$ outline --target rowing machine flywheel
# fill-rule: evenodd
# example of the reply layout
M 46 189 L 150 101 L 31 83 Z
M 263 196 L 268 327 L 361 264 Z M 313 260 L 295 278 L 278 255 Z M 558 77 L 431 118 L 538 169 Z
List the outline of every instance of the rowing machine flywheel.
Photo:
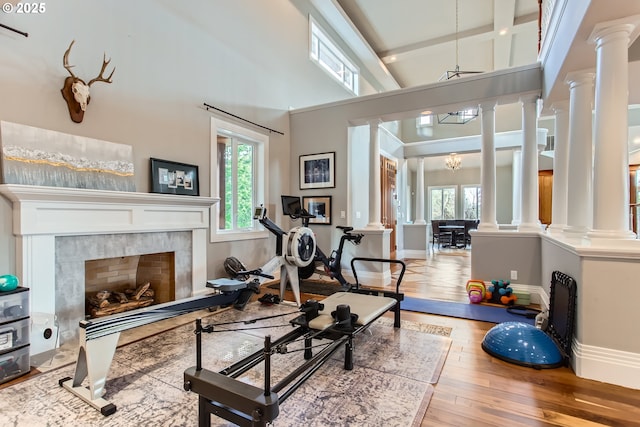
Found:
M 316 240 L 313 231 L 307 227 L 295 227 L 289 231 L 286 245 L 285 258 L 289 263 L 298 267 L 304 267 L 310 264 L 314 259 L 316 248 Z

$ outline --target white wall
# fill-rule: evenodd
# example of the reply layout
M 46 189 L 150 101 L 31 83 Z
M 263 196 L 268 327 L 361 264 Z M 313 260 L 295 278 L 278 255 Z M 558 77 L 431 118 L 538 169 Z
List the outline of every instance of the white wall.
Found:
M 292 169 L 297 174 L 297 163 L 290 164 L 289 109 L 344 99 L 352 96 L 308 58 L 308 11 L 287 0 L 254 1 L 250 0 L 193 0 L 186 2 L 162 0 L 113 1 L 105 2 L 66 0 L 46 4 L 47 11 L 40 15 L 2 14 L 2 23 L 28 33 L 28 38 L 0 28 L 0 120 L 8 121 L 126 144 L 133 145 L 137 192 L 149 191 L 149 156 L 199 165 L 201 194 L 209 196 L 209 114 L 200 107 L 205 102 L 257 123 L 284 132 L 284 136 L 271 133 L 270 161 L 271 173 L 268 203 L 280 210 L 280 194 L 289 192 Z M 115 69 L 112 84 L 96 83 L 91 87 L 92 98 L 82 124 L 71 122 L 60 90 L 68 74 L 62 65 L 63 54 L 72 40 L 76 41 L 68 59 L 77 76 L 88 80 L 98 75 L 104 51 Z M 209 276 L 222 274 L 222 260 L 233 253 L 250 265 L 273 256 L 273 241 L 211 244 L 208 251 Z M 15 242 L 12 236 L 11 202 L 0 199 L 0 274 L 15 272 Z M 365 82 L 364 89 L 373 86 Z M 297 180 L 290 185 L 296 189 Z

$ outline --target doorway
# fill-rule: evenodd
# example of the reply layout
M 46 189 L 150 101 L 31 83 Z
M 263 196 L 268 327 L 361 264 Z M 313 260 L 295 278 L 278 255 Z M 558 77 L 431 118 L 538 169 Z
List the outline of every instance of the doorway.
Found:
M 391 229 L 390 240 L 390 258 L 395 258 L 397 246 L 396 241 L 397 214 L 396 210 L 397 202 L 397 187 L 396 183 L 397 169 L 397 162 L 384 156 L 380 156 L 380 163 L 381 169 L 380 173 L 381 181 L 381 221 L 384 228 Z

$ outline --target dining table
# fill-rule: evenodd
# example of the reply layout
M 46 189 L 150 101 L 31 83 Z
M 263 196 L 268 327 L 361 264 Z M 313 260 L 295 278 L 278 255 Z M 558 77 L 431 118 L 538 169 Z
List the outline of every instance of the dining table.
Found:
M 450 247 L 456 246 L 454 247 L 459 248 L 466 246 L 467 245 L 461 246 L 458 242 L 459 237 L 462 236 L 463 238 L 463 244 L 464 242 L 464 225 L 441 225 L 438 227 L 440 232 L 450 232 L 452 236 Z M 442 245 L 445 247 L 448 245 Z

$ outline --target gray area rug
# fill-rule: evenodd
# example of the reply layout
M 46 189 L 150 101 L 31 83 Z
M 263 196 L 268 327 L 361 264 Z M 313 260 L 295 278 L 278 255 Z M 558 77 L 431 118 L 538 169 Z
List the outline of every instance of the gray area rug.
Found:
M 382 318 L 355 339 L 354 370 L 343 370 L 343 349 L 339 351 L 280 406 L 280 413 L 273 426 L 419 426 L 428 406 L 433 390 L 433 384 L 437 382 L 451 343 L 451 338 L 422 332 L 424 325 L 404 321 L 402 329 L 393 329 L 390 319 Z M 107 382 L 105 399 L 118 407 L 117 412 L 107 418 L 70 392 L 58 386 L 58 379 L 73 376 L 74 364 L 39 375 L 0 391 L 0 426 L 197 426 L 197 395 L 183 390 L 183 374 L 185 369 L 195 365 L 195 345 L 194 324 L 187 324 L 117 349 Z M 299 314 L 295 307 L 283 304 L 269 307 L 251 302 L 243 312 L 231 310 L 209 316 L 202 323 L 219 323 L 283 313 L 291 314 L 250 324 L 237 324 L 215 327 L 220 332 L 203 335 L 203 367 L 217 371 L 263 347 L 265 334 L 277 338 L 290 330 L 289 320 Z M 272 357 L 272 385 L 304 360 L 294 343 L 287 354 Z M 240 379 L 258 386 L 263 383 L 262 369 L 259 365 Z M 221 426 L 232 425 L 213 416 L 212 425 Z

